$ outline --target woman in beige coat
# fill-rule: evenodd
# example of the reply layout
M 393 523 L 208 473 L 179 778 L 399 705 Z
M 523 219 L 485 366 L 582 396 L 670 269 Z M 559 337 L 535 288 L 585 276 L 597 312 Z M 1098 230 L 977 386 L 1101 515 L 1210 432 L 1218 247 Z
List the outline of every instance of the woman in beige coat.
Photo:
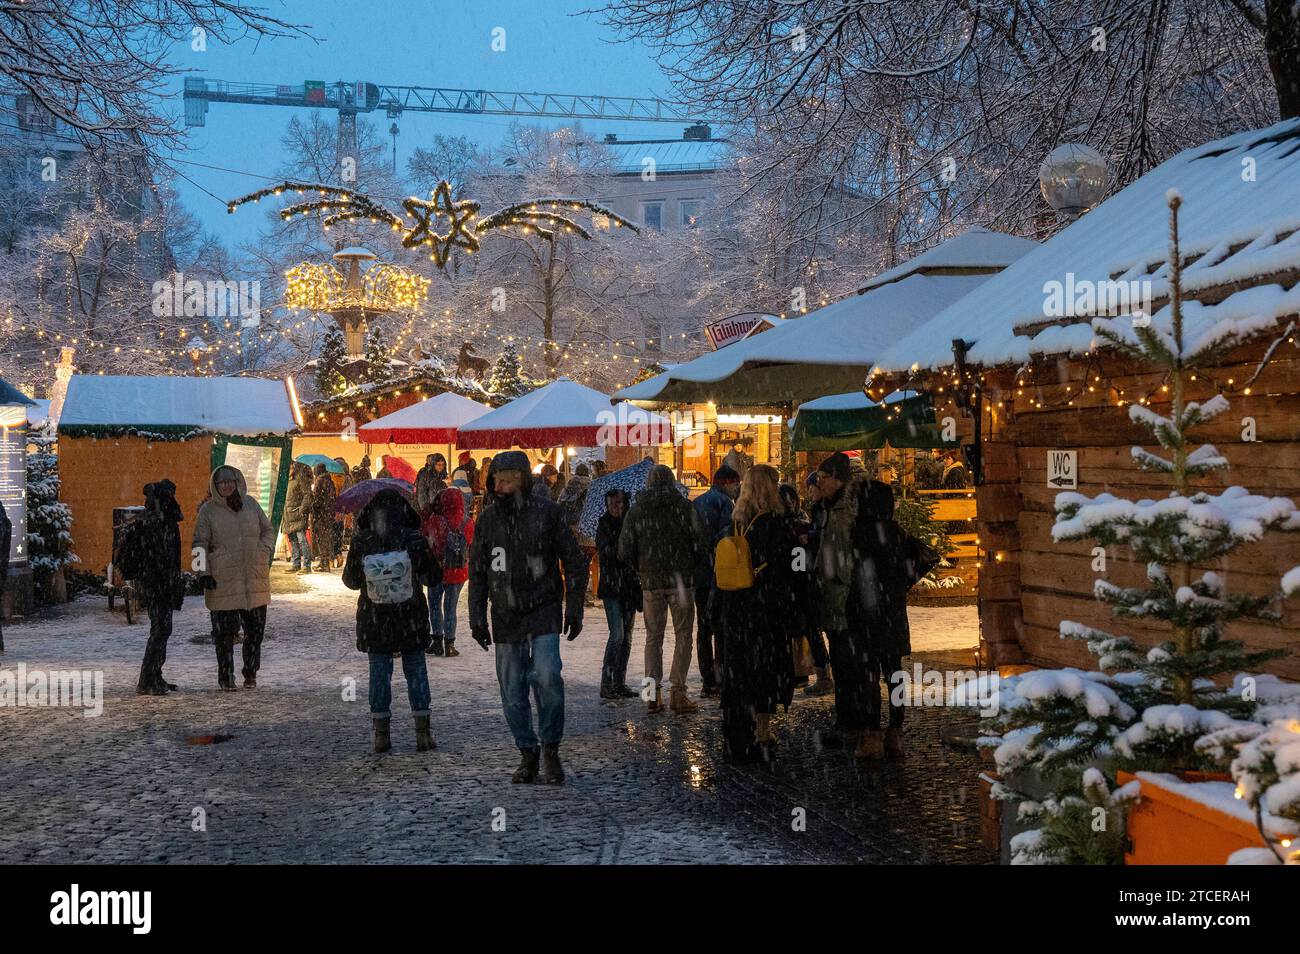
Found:
M 214 617 L 219 686 L 225 691 L 235 691 L 233 668 L 233 643 L 242 625 L 244 633 L 243 652 L 244 688 L 255 688 L 270 591 L 270 565 L 275 539 L 272 525 L 257 501 L 247 494 L 246 480 L 238 468 L 222 465 L 211 475 L 210 498 L 199 510 L 193 541 L 197 565 L 202 573 L 206 604 Z

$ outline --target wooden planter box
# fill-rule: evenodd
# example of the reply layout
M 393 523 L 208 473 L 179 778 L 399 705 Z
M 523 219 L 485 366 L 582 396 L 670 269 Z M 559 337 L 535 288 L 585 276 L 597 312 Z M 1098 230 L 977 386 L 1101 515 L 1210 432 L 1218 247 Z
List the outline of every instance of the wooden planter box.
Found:
M 1166 773 L 1140 772 L 1135 775 L 1120 771 L 1117 782 L 1124 784 L 1137 778 L 1142 792 L 1128 812 L 1127 829 L 1130 847 L 1124 858 L 1127 865 L 1223 865 L 1232 853 L 1242 848 L 1265 847 L 1248 804 L 1233 797 L 1234 784 L 1228 777 L 1193 773 L 1181 777 Z

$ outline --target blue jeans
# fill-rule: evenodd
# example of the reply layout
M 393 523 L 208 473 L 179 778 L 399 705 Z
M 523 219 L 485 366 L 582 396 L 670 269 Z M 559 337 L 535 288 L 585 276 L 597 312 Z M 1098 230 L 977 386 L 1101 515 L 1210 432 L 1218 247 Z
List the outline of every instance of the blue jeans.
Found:
M 302 566 L 310 568 L 312 560 L 312 552 L 307 537 L 307 531 L 303 529 L 288 534 L 291 550 L 291 561 L 293 566 L 296 570 Z
M 436 636 L 441 634 L 447 643 L 454 643 L 457 620 L 457 605 L 464 583 L 454 583 L 428 587 L 428 604 L 431 632 Z
M 369 699 L 372 716 L 387 718 L 391 716 L 391 682 L 394 665 L 392 652 L 369 652 Z M 430 689 L 423 650 L 409 650 L 401 653 L 402 666 L 406 681 L 409 701 L 413 715 L 428 715 L 430 708 Z
M 496 669 L 505 717 L 518 749 L 535 749 L 540 742 L 533 729 L 532 708 L 529 696 L 530 688 L 536 699 L 539 712 L 540 741 L 542 745 L 558 745 L 562 739 L 564 724 L 564 688 L 558 634 L 537 635 L 519 643 L 496 643 Z
M 601 689 L 621 688 L 626 682 L 626 673 L 632 645 L 632 632 L 636 610 L 630 606 L 625 608 L 623 602 L 617 599 L 605 598 L 603 602 L 609 630 L 609 635 L 605 650 L 601 674 Z

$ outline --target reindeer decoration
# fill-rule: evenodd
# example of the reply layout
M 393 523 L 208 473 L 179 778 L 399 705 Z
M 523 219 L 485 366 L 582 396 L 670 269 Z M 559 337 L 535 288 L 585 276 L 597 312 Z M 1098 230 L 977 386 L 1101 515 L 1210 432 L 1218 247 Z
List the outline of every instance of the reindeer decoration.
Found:
M 471 377 L 481 382 L 488 374 L 490 366 L 488 360 L 475 354 L 471 343 L 467 340 L 462 346 L 458 355 L 456 371 L 457 376 L 463 378 Z

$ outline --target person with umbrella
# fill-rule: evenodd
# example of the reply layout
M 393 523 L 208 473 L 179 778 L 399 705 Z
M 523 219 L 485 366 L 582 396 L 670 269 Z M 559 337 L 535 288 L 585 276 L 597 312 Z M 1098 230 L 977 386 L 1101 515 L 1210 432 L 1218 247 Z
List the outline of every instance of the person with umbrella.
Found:
M 564 692 L 559 645 L 561 631 L 574 640 L 582 630 L 588 565 L 559 506 L 533 491 L 528 458 L 522 451 L 508 451 L 494 457 L 489 473 L 495 499 L 479 518 L 469 559 L 469 622 L 472 636 L 485 651 L 496 642 L 496 668 L 505 718 L 522 757 L 511 781 L 530 784 L 538 776 L 539 758 L 546 784 L 562 784 L 565 778 L 558 752 L 564 729 Z M 530 689 L 537 702 L 540 730 L 534 733 Z
M 359 592 L 357 608 L 357 649 L 369 656 L 369 694 L 375 753 L 391 751 L 391 684 L 394 654 L 400 655 L 416 732 L 416 751 L 427 751 L 436 748 L 430 726 L 430 691 L 424 652 L 431 638 L 423 584 L 437 585 L 440 573 L 420 528 L 420 519 L 408 497 L 395 488 L 380 488 L 357 515 L 355 534 L 341 578 L 346 586 Z
M 322 572 L 327 572 L 331 569 L 336 556 L 335 539 L 335 505 L 337 498 L 337 489 L 324 464 L 319 462 L 314 468 L 315 478 L 312 486 L 310 517 L 313 548 L 319 561 L 317 569 Z

